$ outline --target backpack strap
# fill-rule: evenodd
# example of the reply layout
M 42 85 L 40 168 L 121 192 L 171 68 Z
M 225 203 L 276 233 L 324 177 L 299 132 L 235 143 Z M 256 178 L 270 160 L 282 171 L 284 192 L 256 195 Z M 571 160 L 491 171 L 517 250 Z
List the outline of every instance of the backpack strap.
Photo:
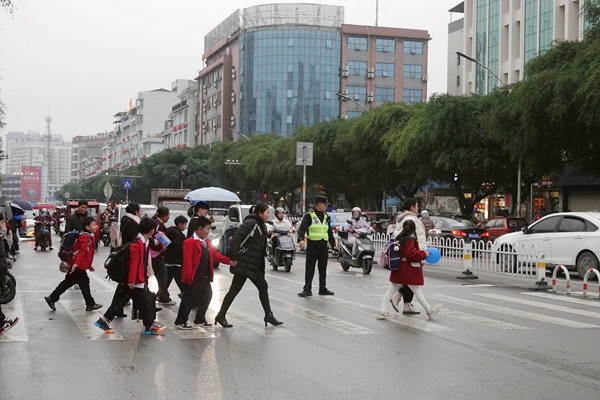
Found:
M 258 226 L 258 225 L 256 222 L 255 224 L 250 232 L 241 243 L 240 246 L 241 249 L 243 246 L 250 237 L 254 235 L 254 233 L 256 230 Z

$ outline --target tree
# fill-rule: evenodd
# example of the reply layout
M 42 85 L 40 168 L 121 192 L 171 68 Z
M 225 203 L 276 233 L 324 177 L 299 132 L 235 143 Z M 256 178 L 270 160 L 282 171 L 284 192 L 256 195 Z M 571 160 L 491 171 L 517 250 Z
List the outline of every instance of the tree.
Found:
M 13 14 L 14 12 L 14 3 L 10 0 L 0 0 L 0 7 L 6 9 L 4 10 L 10 14 Z

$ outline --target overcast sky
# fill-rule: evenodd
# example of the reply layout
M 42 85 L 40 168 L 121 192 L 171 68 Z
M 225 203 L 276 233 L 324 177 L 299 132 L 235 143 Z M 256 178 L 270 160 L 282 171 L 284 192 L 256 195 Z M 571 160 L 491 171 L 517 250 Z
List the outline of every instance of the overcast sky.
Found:
M 7 108 L 5 133 L 9 131 L 44 131 L 48 107 L 53 118 L 52 131 L 68 140 L 77 135 L 89 135 L 113 129 L 112 115 L 127 108 L 128 99 L 137 97 L 138 92 L 160 88 L 170 89 L 171 83 L 179 78 L 194 79 L 202 67 L 203 37 L 235 10 L 269 2 L 262 0 L 229 0 L 221 2 L 200 0 L 13 0 L 17 8 L 12 16 L 0 9 L 0 96 Z M 429 94 L 446 91 L 447 26 L 450 20 L 449 9 L 461 1 L 457 0 L 379 0 L 379 26 L 385 26 L 428 30 L 432 39 L 429 49 Z M 321 1 L 321 3 L 345 6 L 345 23 L 375 25 L 375 0 Z M 295 1 L 279 0 L 270 3 L 299 3 Z

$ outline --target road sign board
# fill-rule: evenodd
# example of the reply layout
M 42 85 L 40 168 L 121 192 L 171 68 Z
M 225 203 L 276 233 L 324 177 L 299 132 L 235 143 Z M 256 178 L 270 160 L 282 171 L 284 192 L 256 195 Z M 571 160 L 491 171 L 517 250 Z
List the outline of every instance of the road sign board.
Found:
M 107 181 L 103 189 L 103 193 L 108 201 L 111 197 L 113 193 L 112 187 L 110 183 L 108 182 Z
M 124 178 L 123 181 L 123 189 L 124 189 L 128 190 L 132 188 L 132 182 L 131 178 Z
M 313 142 L 297 142 L 296 155 L 296 165 L 302 166 L 304 165 L 309 166 L 313 166 Z

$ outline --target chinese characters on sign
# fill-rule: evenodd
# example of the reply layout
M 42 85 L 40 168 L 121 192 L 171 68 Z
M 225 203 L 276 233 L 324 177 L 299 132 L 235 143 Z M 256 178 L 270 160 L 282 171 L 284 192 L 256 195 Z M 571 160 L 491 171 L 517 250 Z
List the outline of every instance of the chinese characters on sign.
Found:
M 21 199 L 25 201 L 39 201 L 41 197 L 42 173 L 42 167 L 34 166 L 22 166 L 21 169 Z

